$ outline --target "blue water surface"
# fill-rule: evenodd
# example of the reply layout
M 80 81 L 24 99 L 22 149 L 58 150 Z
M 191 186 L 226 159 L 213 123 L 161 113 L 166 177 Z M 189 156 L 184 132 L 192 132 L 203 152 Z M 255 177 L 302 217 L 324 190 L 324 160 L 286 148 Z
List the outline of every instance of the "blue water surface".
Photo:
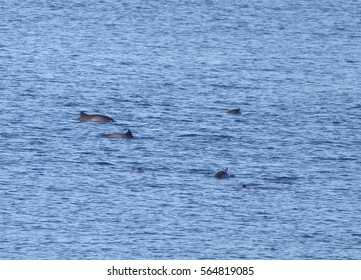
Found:
M 1 121 L 0 140 L 0 259 L 361 259 L 361 32 L 361 1 L 287 0 L 268 1 L 208 0 L 154 1 L 12 0 L 0 3 L 0 111 Z M 75 120 L 81 111 L 108 115 L 115 119 L 115 123 L 81 123 Z M 104 133 L 123 132 L 131 128 L 134 140 L 103 138 Z M 228 167 L 233 177 L 223 180 L 212 178 L 216 171 Z M 240 115 L 227 114 L 227 109 L 241 107 Z M 132 167 L 140 167 L 144 172 L 134 172 Z

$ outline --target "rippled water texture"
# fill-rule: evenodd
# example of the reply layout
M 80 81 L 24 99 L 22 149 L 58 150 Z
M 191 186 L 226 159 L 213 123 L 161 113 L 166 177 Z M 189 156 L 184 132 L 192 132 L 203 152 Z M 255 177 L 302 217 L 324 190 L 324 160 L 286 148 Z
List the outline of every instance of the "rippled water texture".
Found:
M 361 63 L 361 7 L 358 1 L 210 1 L 53 1 L 13 1 L 0 4 L 0 90 L 1 94 L 0 259 L 361 259 L 360 125 L 361 111 L 360 83 Z M 76 122 L 80 111 L 107 115 L 115 119 L 115 123 Z M 109 139 L 102 136 L 107 133 L 121 133 L 130 128 L 134 139 Z M 232 177 L 224 180 L 213 179 L 214 172 L 228 167 Z M 227 109 L 241 107 L 241 114 L 227 114 Z

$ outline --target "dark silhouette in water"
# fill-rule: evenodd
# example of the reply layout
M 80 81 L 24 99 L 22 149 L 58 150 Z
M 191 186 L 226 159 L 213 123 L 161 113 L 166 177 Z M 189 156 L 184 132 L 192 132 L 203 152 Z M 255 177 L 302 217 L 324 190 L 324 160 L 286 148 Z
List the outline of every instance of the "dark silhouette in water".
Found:
M 231 108 L 233 109 L 229 109 L 227 112 L 227 113 L 234 114 L 240 114 L 241 113 L 240 108 Z
M 257 183 L 246 183 L 248 184 L 243 183 L 235 190 L 240 191 L 246 189 L 264 189 L 263 184 Z
M 224 179 L 229 178 L 231 177 L 229 171 L 228 173 L 228 168 L 224 169 L 226 170 L 217 171 L 214 175 L 215 178 L 220 179 Z
M 129 139 L 133 138 L 133 136 L 131 130 L 128 129 L 126 133 L 119 133 L 105 134 L 104 136 L 108 138 L 125 138 Z
M 109 117 L 104 115 L 94 114 L 88 114 L 82 111 L 81 113 L 80 111 L 80 116 L 76 119 L 82 122 L 86 122 L 90 121 L 95 122 L 114 122 L 114 119 L 113 119 Z
M 143 173 L 144 172 L 143 168 L 139 167 L 133 166 L 132 169 L 133 172 L 138 173 Z

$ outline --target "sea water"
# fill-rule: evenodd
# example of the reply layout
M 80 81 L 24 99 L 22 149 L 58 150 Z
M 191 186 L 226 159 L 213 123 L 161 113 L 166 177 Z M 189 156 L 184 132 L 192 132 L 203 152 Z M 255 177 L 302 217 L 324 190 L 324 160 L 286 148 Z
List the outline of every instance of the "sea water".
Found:
M 361 47 L 361 3 L 357 1 L 308 1 L 168 0 L 154 1 L 13 0 L 0 3 L 0 104 L 1 108 L 0 153 L 0 259 L 360 259 L 361 255 Z M 114 123 L 81 123 L 76 120 L 80 111 L 107 115 L 115 119 Z M 120 133 L 130 128 L 135 139 L 106 139 L 104 133 Z M 213 179 L 213 173 L 226 168 L 232 173 L 232 178 L 221 180 Z M 228 108 L 241 108 L 241 115 L 227 114 Z M 144 172 L 133 172 L 138 167 Z

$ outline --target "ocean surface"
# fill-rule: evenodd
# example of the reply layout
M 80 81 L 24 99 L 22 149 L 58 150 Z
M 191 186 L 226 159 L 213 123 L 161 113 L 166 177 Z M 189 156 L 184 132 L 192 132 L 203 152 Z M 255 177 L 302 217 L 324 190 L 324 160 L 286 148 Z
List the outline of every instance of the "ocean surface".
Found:
M 10 0 L 0 2 L 0 150 L 0 259 L 361 259 L 361 1 L 326 0 L 276 1 L 203 0 L 157 1 Z M 80 111 L 107 115 L 115 119 L 114 123 L 77 122 Z M 107 139 L 102 134 L 126 131 L 131 128 L 135 139 Z M 215 179 L 212 174 L 227 167 L 233 177 L 223 180 Z M 227 114 L 228 108 L 241 108 L 240 115 Z M 144 172 L 133 172 L 136 167 Z

